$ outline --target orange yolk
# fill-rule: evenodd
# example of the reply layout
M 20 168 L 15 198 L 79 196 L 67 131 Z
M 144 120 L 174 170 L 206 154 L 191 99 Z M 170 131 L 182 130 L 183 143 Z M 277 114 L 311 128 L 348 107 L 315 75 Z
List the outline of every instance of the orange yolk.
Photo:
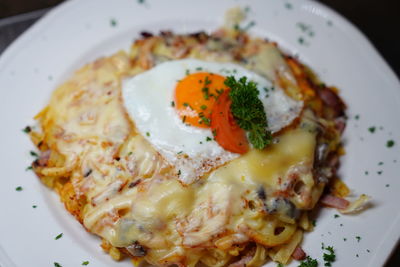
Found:
M 179 81 L 175 89 L 175 107 L 182 121 L 187 124 L 198 127 L 206 128 L 210 127 L 210 120 L 212 108 L 217 98 L 223 91 L 229 89 L 224 83 L 226 78 L 220 75 L 206 72 L 198 72 L 189 75 Z

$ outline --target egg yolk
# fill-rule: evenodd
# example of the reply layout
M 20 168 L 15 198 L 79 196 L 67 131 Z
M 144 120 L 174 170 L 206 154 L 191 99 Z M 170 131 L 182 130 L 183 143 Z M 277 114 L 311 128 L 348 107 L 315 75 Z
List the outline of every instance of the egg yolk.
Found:
M 197 72 L 186 76 L 185 78 L 179 81 L 175 89 L 175 108 L 183 123 L 198 127 L 206 128 L 210 127 L 210 120 L 212 108 L 217 98 L 223 91 L 229 89 L 224 83 L 226 78 L 220 75 L 207 72 Z

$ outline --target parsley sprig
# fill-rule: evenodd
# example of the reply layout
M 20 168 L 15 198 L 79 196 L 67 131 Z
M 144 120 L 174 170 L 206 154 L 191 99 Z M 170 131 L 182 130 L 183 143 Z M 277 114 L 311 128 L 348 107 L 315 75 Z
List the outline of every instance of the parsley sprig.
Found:
M 297 267 L 317 267 L 318 265 L 318 264 L 317 260 L 313 259 L 309 256 L 307 256 L 305 260 L 301 262 L 299 266 Z
M 333 262 L 335 261 L 336 257 L 334 250 L 332 246 L 329 246 L 324 249 L 329 253 L 325 253 L 323 254 L 323 258 L 325 262 L 324 266 L 331 267 Z
M 272 138 L 271 134 L 267 129 L 267 120 L 263 105 L 261 101 L 258 97 L 259 92 L 255 82 L 251 81 L 247 82 L 247 77 L 241 77 L 238 81 L 232 76 L 228 76 L 224 83 L 231 89 L 229 94 L 232 102 L 231 107 L 231 111 L 239 126 L 241 128 L 248 131 L 248 138 L 251 144 L 257 149 L 263 149 L 271 143 Z

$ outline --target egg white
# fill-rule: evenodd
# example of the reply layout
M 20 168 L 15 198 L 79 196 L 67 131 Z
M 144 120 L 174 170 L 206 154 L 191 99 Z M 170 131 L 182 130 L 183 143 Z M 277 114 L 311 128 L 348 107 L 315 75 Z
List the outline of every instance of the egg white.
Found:
M 188 71 L 191 73 L 204 71 L 226 76 L 231 75 L 238 79 L 244 76 L 249 80 L 256 82 L 260 93 L 259 97 L 263 104 L 267 115 L 269 130 L 276 132 L 291 123 L 299 114 L 302 108 L 302 102 L 296 101 L 287 96 L 281 88 L 275 86 L 269 81 L 259 75 L 236 64 L 209 62 L 193 59 L 184 59 L 162 63 L 143 73 L 124 81 L 122 90 L 124 105 L 130 117 L 133 121 L 138 131 L 146 138 L 171 165 L 175 167 L 181 181 L 188 184 L 212 169 L 239 156 L 239 155 L 225 150 L 214 141 L 206 141 L 213 137 L 210 129 L 200 128 L 184 124 L 173 106 L 175 88 L 178 82 L 186 76 Z

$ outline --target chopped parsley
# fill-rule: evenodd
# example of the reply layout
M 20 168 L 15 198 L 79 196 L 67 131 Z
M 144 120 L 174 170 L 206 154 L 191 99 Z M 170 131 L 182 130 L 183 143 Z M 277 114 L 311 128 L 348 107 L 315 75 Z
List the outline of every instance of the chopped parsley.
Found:
M 377 174 L 380 175 L 384 172 L 382 171 L 377 171 Z
M 343 239 L 346 243 L 347 239 L 347 238 L 343 238 Z
M 216 89 L 216 91 L 219 97 L 224 91 L 224 89 Z
M 311 222 L 314 227 L 316 226 L 316 220 L 312 220 L 312 222 Z
M 335 213 L 334 218 L 339 218 L 340 217 L 337 213 L 336 215 Z
M 197 66 L 196 71 L 200 71 L 204 69 L 202 67 L 198 67 Z
M 332 246 L 329 246 L 324 249 L 329 253 L 324 253 L 323 255 L 323 259 L 325 262 L 324 266 L 331 267 L 333 262 L 335 261 L 336 257 L 334 250 Z
M 316 259 L 313 259 L 309 256 L 307 256 L 305 260 L 302 261 L 298 267 L 317 267 L 318 265 L 318 263 Z
M 272 138 L 271 132 L 267 130 L 267 120 L 263 105 L 261 101 L 258 97 L 259 92 L 255 83 L 252 81 L 247 82 L 247 78 L 242 76 L 238 81 L 232 76 L 228 76 L 224 83 L 231 89 L 229 95 L 232 102 L 231 107 L 231 111 L 240 128 L 248 131 L 248 138 L 251 144 L 257 149 L 264 149 L 267 145 L 271 144 Z
M 379 166 L 383 165 L 384 163 L 383 162 L 379 162 L 378 165 Z
M 286 4 L 285 2 L 285 7 L 290 10 L 293 9 L 293 5 L 292 4 L 287 2 Z
M 177 175 L 180 176 L 181 174 L 181 170 L 178 170 L 178 171 Z
M 374 133 L 376 131 L 376 127 L 374 126 L 370 127 L 369 126 L 368 130 L 370 133 Z
M 34 168 L 31 166 L 29 166 L 24 170 L 29 171 L 27 170 L 32 170 Z
M 24 189 L 20 186 L 19 186 L 14 189 L 17 191 L 22 191 Z
M 37 205 L 32 205 L 32 208 L 37 208 Z
M 36 152 L 32 151 L 30 151 L 30 155 L 34 157 L 38 157 L 39 156 Z
M 205 100 L 208 100 L 210 96 L 209 92 L 209 88 L 208 87 L 204 87 L 203 89 L 202 87 L 203 96 Z
M 284 265 L 282 263 L 278 263 L 276 267 L 284 267 Z
M 88 265 L 89 263 L 89 261 L 83 261 L 82 264 L 84 266 Z
M 360 242 L 361 238 L 360 236 L 356 236 L 355 239 L 356 237 L 357 242 Z
M 173 101 L 171 101 L 171 107 L 174 107 L 175 106 L 175 102 Z
M 55 237 L 55 241 L 56 240 L 60 239 L 63 235 L 63 233 L 61 233 Z
M 206 105 L 202 105 L 199 107 L 203 110 L 207 109 L 207 106 Z
M 180 151 L 177 153 L 178 155 L 183 153 L 183 151 Z
M 355 120 L 359 120 L 360 119 L 360 115 L 358 114 L 354 116 L 354 118 Z
M 209 118 L 205 117 L 203 113 L 201 111 L 199 114 L 200 119 L 199 123 L 201 124 L 203 123 L 208 126 L 212 125 L 211 124 L 211 120 Z
M 390 184 L 387 184 L 384 186 L 389 187 L 390 187 Z
M 62 265 L 58 264 L 60 263 L 54 262 L 54 267 L 62 267 Z
M 150 137 L 150 133 L 148 132 L 146 132 L 146 136 Z
M 209 141 L 210 141 L 214 140 L 208 136 L 206 138 L 207 143 Z
M 30 126 L 26 126 L 22 131 L 27 134 L 31 132 L 32 130 Z
M 388 140 L 386 144 L 387 147 L 390 148 L 394 146 L 395 144 L 394 140 Z
M 367 175 L 370 173 L 367 171 L 364 172 L 366 176 Z
M 117 22 L 116 19 L 112 18 L 110 21 L 110 25 L 113 27 L 116 27 L 117 26 Z
M 188 107 L 192 110 L 193 110 L 193 109 L 190 104 L 185 102 L 184 104 L 183 102 L 183 106 Z

